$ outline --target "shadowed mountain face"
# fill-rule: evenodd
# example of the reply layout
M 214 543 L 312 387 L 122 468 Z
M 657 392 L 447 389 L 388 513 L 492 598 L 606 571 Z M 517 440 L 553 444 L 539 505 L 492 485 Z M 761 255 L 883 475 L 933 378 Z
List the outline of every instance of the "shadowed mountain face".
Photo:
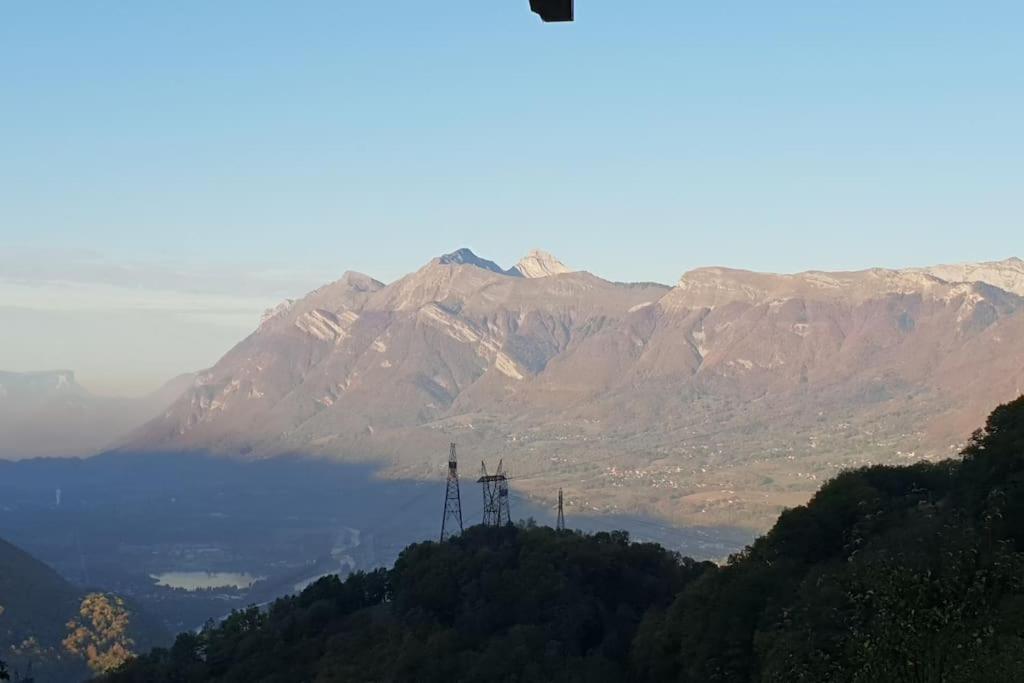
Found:
M 687 272 L 676 286 L 612 283 L 584 272 L 572 272 L 548 254 L 533 253 L 509 271 L 460 249 L 387 286 L 365 275 L 352 274 L 270 312 L 258 329 L 211 368 L 163 415 L 132 436 L 131 448 L 205 449 L 257 457 L 294 452 L 383 460 L 395 476 L 435 476 L 443 465 L 448 440 L 457 440 L 466 452 L 511 464 L 519 489 L 547 497 L 561 485 L 576 506 L 607 511 L 656 513 L 684 523 L 765 526 L 783 506 L 802 503 L 824 478 L 847 466 L 953 454 L 992 405 L 1015 396 L 1024 382 L 1024 298 L 987 281 L 950 281 L 937 273 L 970 272 L 1010 287 L 1024 269 L 1020 261 L 918 270 L 779 275 L 715 268 Z

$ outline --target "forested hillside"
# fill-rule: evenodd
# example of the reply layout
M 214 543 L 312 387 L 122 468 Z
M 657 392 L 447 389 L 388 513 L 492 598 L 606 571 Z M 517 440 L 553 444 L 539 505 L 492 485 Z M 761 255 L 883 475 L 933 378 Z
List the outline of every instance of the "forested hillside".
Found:
M 542 528 L 473 528 L 446 544 L 426 543 L 408 547 L 392 570 L 353 575 L 342 583 L 335 577 L 322 579 L 296 597 L 278 600 L 266 614 L 255 609 L 234 614 L 219 627 L 197 635 L 183 634 L 169 651 L 157 650 L 108 680 L 115 681 L 228 680 L 232 681 L 379 680 L 562 680 L 615 681 L 626 675 L 629 650 L 638 624 L 650 606 L 667 607 L 676 593 L 714 565 L 682 560 L 654 544 L 631 544 L 623 533 L 588 536 Z
M 540 528 L 473 529 L 446 544 L 426 543 L 407 548 L 392 570 L 323 579 L 295 597 L 280 600 L 265 612 L 250 608 L 201 633 L 181 635 L 170 650 L 156 650 L 104 679 L 110 683 L 141 681 L 686 681 L 1008 681 L 1024 677 L 1024 397 L 995 410 L 960 458 L 936 464 L 868 468 L 846 473 L 825 485 L 809 504 L 784 513 L 769 533 L 721 567 L 680 558 L 655 545 L 630 543 L 624 534 L 585 535 Z
M 84 661 L 61 651 L 59 645 L 66 632 L 65 623 L 77 612 L 80 600 L 78 591 L 49 567 L 6 541 L 0 540 L 0 648 L 0 660 L 7 660 L 12 668 L 25 668 L 31 660 L 35 668 L 67 675 L 76 673 L 83 677 L 87 671 Z
M 901 467 L 873 467 L 843 474 L 824 486 L 808 505 L 785 512 L 770 532 L 724 566 L 688 586 L 664 615 L 652 609 L 633 646 L 632 663 L 638 680 L 719 681 L 1007 681 L 1024 678 L 1024 397 L 996 409 L 958 460 Z
M 85 679 L 91 671 L 104 671 L 123 662 L 135 647 L 148 648 L 165 638 L 165 632 L 149 618 L 115 595 L 87 592 L 69 583 L 48 566 L 16 547 L 0 539 L 0 679 L 6 665 L 10 672 L 24 674 L 30 669 L 38 681 L 72 681 Z

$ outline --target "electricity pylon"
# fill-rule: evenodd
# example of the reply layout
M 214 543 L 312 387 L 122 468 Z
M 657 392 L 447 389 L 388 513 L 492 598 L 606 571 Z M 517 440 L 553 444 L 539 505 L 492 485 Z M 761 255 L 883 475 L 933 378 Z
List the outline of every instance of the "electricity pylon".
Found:
M 485 463 L 481 461 L 481 476 L 477 482 L 482 484 L 483 498 L 483 526 L 503 526 L 511 523 L 509 500 L 508 479 L 503 469 L 503 462 L 499 461 L 497 472 L 493 475 L 488 475 Z
M 456 444 L 451 442 L 448 466 L 446 492 L 440 539 L 442 543 L 449 538 L 463 531 L 463 525 L 459 484 L 457 469 Z
M 561 488 L 558 491 L 558 502 L 556 526 L 556 530 L 561 531 L 565 529 L 565 523 L 563 505 L 563 492 Z

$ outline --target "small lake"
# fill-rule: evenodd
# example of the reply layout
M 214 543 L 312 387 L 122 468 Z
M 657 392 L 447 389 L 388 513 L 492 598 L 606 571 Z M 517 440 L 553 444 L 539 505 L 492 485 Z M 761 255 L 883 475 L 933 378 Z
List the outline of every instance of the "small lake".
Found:
M 264 578 L 247 573 L 233 572 L 198 572 L 167 572 L 150 576 L 157 581 L 157 585 L 193 591 L 198 590 L 231 587 L 242 589 L 248 588 L 258 581 Z

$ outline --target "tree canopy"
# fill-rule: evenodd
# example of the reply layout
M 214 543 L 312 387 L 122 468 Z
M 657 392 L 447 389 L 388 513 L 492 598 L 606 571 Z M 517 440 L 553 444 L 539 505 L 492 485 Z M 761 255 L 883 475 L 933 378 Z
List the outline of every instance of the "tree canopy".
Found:
M 632 543 L 624 532 L 589 535 L 534 527 L 472 528 L 449 542 L 415 544 L 402 553 L 393 569 L 321 579 L 297 596 L 280 599 L 265 611 L 250 607 L 197 634 L 181 634 L 171 649 L 157 649 L 104 678 L 111 683 L 147 681 L 679 681 L 683 683 L 797 681 L 1007 681 L 1024 677 L 1024 397 L 995 410 L 958 459 L 900 467 L 877 466 L 846 472 L 824 485 L 808 504 L 784 512 L 770 532 L 720 566 L 680 557 L 654 544 Z

